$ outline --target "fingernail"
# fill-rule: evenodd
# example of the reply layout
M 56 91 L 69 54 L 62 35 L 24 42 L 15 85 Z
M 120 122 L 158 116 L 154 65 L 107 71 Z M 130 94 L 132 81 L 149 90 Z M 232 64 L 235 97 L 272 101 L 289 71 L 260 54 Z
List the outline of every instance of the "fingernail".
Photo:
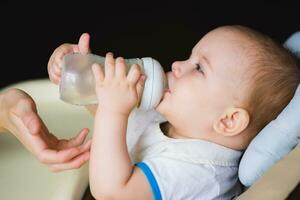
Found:
M 124 58 L 122 57 L 118 57 L 116 60 L 116 61 L 121 62 L 125 61 L 124 60 Z

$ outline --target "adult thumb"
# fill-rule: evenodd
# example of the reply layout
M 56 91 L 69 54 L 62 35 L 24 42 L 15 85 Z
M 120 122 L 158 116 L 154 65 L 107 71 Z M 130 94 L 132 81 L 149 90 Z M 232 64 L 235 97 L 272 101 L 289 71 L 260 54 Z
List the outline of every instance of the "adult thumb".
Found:
M 85 54 L 92 52 L 90 50 L 90 35 L 87 33 L 83 33 L 80 37 L 78 44 L 79 50 L 80 53 Z

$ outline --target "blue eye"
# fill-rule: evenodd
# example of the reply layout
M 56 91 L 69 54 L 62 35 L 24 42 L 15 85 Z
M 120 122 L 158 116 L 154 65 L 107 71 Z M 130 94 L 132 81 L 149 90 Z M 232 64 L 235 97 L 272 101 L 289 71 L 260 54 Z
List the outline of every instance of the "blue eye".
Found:
M 196 66 L 196 70 L 202 73 L 204 73 L 200 64 L 197 63 Z

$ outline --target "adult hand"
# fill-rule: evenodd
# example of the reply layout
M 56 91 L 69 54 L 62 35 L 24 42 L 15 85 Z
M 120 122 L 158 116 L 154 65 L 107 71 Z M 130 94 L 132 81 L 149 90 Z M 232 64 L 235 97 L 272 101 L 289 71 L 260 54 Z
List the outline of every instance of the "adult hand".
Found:
M 77 136 L 69 140 L 63 139 L 59 139 L 51 133 L 50 133 L 38 114 L 35 103 L 29 95 L 23 91 L 18 89 L 8 89 L 0 94 L 0 128 L 1 132 L 5 131 L 11 133 L 16 136 L 19 140 L 41 163 L 46 164 L 51 171 L 56 172 L 64 170 L 79 168 L 81 166 L 89 159 L 89 152 L 91 144 L 91 140 L 84 142 L 88 133 L 89 129 L 82 129 Z

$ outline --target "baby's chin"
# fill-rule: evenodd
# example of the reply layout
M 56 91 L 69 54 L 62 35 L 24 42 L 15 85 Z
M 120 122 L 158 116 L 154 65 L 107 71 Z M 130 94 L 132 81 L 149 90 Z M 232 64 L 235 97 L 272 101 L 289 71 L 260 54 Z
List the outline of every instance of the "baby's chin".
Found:
M 169 89 L 166 89 L 164 92 L 163 96 L 162 97 L 157 105 L 154 109 L 159 113 L 163 115 L 164 114 L 166 110 L 171 109 L 167 107 L 170 107 L 170 100 L 169 100 L 171 93 Z
M 154 110 L 161 114 L 163 114 L 162 109 L 163 111 L 164 97 L 166 96 L 163 96 L 157 106 L 153 109 L 156 109 Z
M 161 100 L 156 107 L 153 109 L 158 112 L 159 112 L 160 108 L 159 110 L 161 102 Z

